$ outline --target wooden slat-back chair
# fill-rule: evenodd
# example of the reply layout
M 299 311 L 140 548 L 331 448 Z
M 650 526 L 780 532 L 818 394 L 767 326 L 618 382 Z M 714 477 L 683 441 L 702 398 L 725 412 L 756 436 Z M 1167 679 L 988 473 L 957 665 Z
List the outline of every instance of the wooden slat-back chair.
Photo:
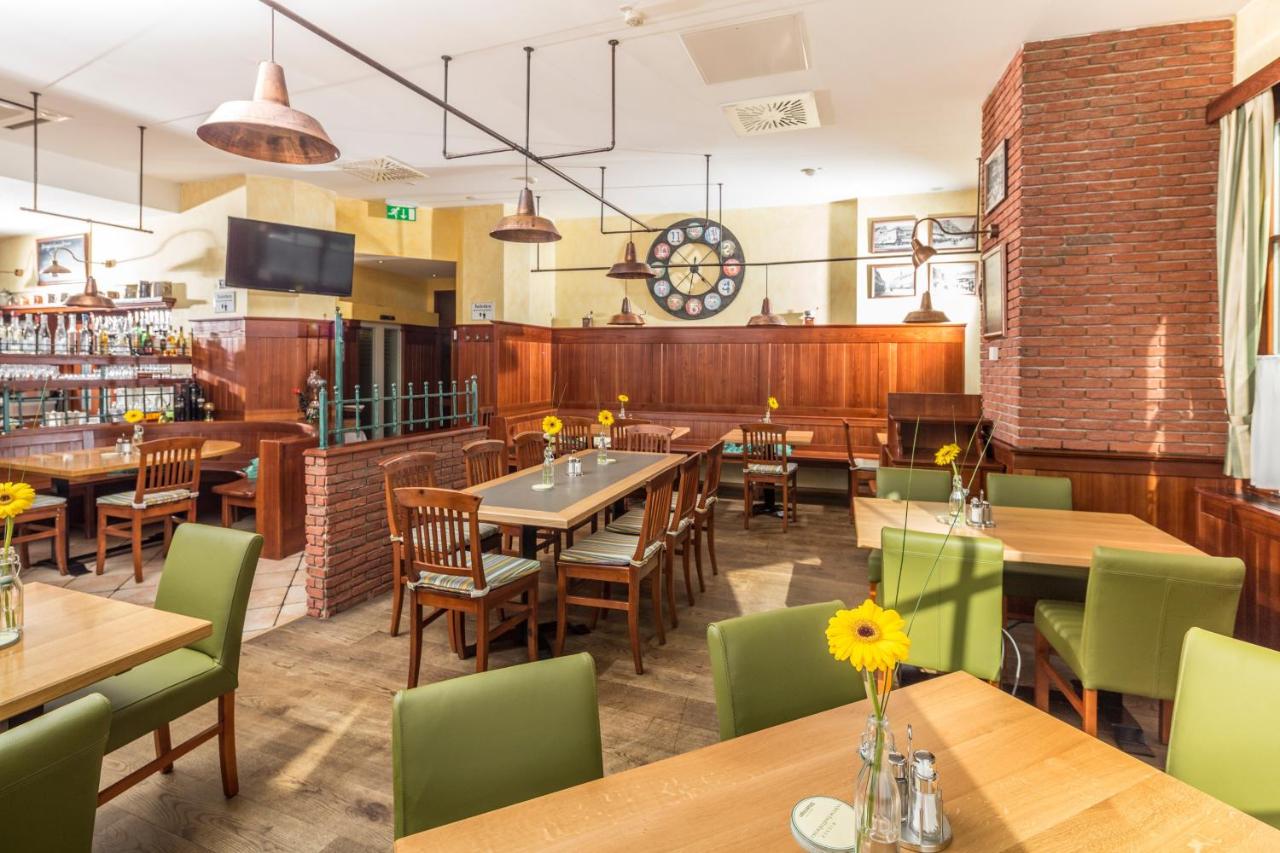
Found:
M 395 489 L 407 487 L 434 488 L 437 453 L 418 451 L 405 453 L 379 460 L 384 473 L 384 491 L 387 519 L 392 549 L 393 596 L 390 630 L 391 636 L 397 636 L 403 604 L 405 581 L 404 563 L 405 555 L 401 545 L 403 537 L 399 525 L 399 517 L 394 496 Z M 437 609 L 425 619 L 428 624 L 445 612 Z M 455 637 L 451 624 L 450 637 Z
M 417 686 L 422 646 L 422 633 L 429 621 L 423 619 L 423 608 L 443 609 L 459 616 L 453 622 L 460 625 L 468 614 L 477 621 L 476 671 L 487 670 L 490 641 L 524 623 L 526 627 L 529 660 L 537 660 L 537 606 L 538 566 L 537 561 L 481 552 L 478 514 L 481 497 L 451 490 L 432 488 L 399 488 L 394 491 L 408 575 L 417 579 L 410 590 L 413 619 L 408 680 L 408 687 Z M 502 608 L 498 624 L 490 626 L 490 611 Z
M 628 427 L 624 432 L 624 450 L 639 452 L 670 453 L 671 437 L 674 432 L 673 428 L 650 424 L 642 424 Z
M 167 554 L 175 523 L 196 520 L 202 449 L 205 439 L 196 437 L 183 437 L 148 441 L 138 445 L 139 463 L 134 491 L 101 496 L 97 500 L 98 533 L 96 573 L 103 574 L 108 537 L 131 539 L 135 582 L 142 583 L 142 535 L 145 524 L 160 522 L 164 524 L 163 553 Z M 110 523 L 113 518 L 124 523 Z
M 695 541 L 696 510 L 698 501 L 701 454 L 696 453 L 690 455 L 679 467 L 679 480 L 667 528 L 664 535 L 667 599 L 673 626 L 678 627 L 674 593 L 674 563 L 677 549 L 681 555 L 684 580 L 689 605 L 693 607 L 694 601 L 690 561 L 691 546 Z M 705 587 L 699 566 L 699 591 L 705 591 Z
M 718 574 L 718 566 L 715 548 L 714 530 L 715 518 L 715 507 L 718 502 L 717 494 L 720 482 L 724 443 L 720 440 L 704 454 L 706 463 L 706 472 L 695 513 L 696 522 L 694 551 L 700 583 L 703 576 L 702 569 L 701 544 L 705 537 L 712 575 Z
M 781 490 L 783 517 L 783 533 L 787 532 L 789 519 L 798 521 L 796 478 L 797 465 L 789 460 L 786 439 L 787 427 L 775 424 L 762 422 L 740 425 L 743 435 L 744 517 L 744 527 L 748 529 L 753 507 L 754 495 L 756 487 L 775 487 Z
M 473 486 L 503 476 L 506 472 L 505 456 L 506 448 L 502 441 L 494 439 L 485 439 L 467 443 L 461 447 L 468 485 Z
M 69 572 L 67 562 L 67 530 L 68 508 L 66 498 L 42 494 L 37 496 L 34 506 L 15 517 L 15 532 L 11 542 L 12 546 L 18 550 L 22 566 L 31 568 L 30 543 L 47 540 L 51 543 L 51 555 L 61 575 L 66 576 Z
M 513 444 L 516 468 L 522 470 L 543 464 L 546 442 L 541 432 L 535 431 L 523 431 L 513 436 Z
M 848 472 L 848 483 L 850 518 L 852 523 L 855 517 L 855 504 L 860 485 L 865 484 L 869 495 L 875 496 L 876 479 L 878 467 L 878 460 L 855 456 L 855 446 L 854 424 L 848 419 L 842 419 L 847 456 Z
M 612 448 L 625 451 L 626 447 L 625 429 L 632 426 L 648 425 L 652 423 L 651 421 L 639 418 L 617 418 L 610 427 L 610 439 Z
M 594 421 L 585 417 L 564 416 L 562 420 L 563 428 L 556 438 L 555 451 L 557 456 L 589 449 L 594 446 Z

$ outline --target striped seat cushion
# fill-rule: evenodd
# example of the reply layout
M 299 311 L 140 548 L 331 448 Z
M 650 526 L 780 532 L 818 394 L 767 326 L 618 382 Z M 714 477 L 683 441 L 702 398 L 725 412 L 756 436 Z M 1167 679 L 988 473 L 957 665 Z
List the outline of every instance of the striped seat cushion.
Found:
M 644 514 L 643 508 L 628 512 L 606 526 L 606 530 L 614 533 L 625 534 L 632 536 L 638 536 L 641 532 Z M 684 530 L 691 524 L 692 519 L 683 519 L 678 529 L 670 532 L 678 534 Z
M 167 490 L 149 493 L 144 496 L 144 506 L 149 507 L 182 500 L 194 497 L 199 494 L 184 488 Z M 105 505 L 141 508 L 134 503 L 135 491 L 125 491 L 97 497 L 97 505 Z
M 519 557 L 492 553 L 486 553 L 481 556 L 486 586 L 477 590 L 472 577 L 440 573 L 420 572 L 418 581 L 408 583 L 409 588 L 426 588 L 465 595 L 474 598 L 481 597 L 493 588 L 504 586 L 539 571 L 540 565 L 538 561 Z
M 32 509 L 43 509 L 50 508 L 66 504 L 66 498 L 54 495 L 41 494 L 37 494 L 32 505 Z
M 753 474 L 780 475 L 784 472 L 780 464 L 763 464 L 757 463 L 748 466 L 748 471 Z M 798 465 L 794 462 L 788 462 L 786 466 L 786 474 L 789 475 L 797 470 Z
M 485 540 L 492 536 L 496 536 L 501 532 L 501 528 L 495 524 L 481 522 L 479 525 L 479 531 L 481 540 Z M 468 526 L 464 530 L 464 543 L 470 544 L 470 531 Z M 418 531 L 415 527 L 413 531 L 415 545 L 418 540 Z M 398 538 L 392 537 L 398 540 Z
M 652 544 L 638 563 L 632 560 L 637 548 L 638 536 L 612 532 L 607 529 L 592 534 L 569 549 L 562 551 L 559 559 L 564 562 L 585 564 L 626 566 L 634 564 L 640 566 L 664 546 L 661 540 Z

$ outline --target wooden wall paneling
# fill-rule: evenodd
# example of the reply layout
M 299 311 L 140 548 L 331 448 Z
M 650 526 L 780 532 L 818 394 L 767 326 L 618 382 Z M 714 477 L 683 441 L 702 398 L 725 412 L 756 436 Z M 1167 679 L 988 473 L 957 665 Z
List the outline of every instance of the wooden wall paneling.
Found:
M 548 406 L 552 399 L 552 362 L 553 352 L 552 333 L 550 328 L 510 323 L 494 323 L 497 382 L 495 391 L 497 411 L 527 411 Z
M 306 542 L 306 523 L 305 450 L 319 445 L 315 436 L 297 436 L 288 438 L 264 439 L 258 442 L 259 474 L 255 511 L 257 532 L 263 536 L 264 543 L 262 555 L 269 559 L 281 559 L 304 550 Z
M 1251 492 L 1239 494 L 1220 488 L 1205 488 L 1197 493 L 1199 548 L 1217 556 L 1236 556 L 1244 561 L 1246 569 L 1235 633 L 1242 639 L 1280 650 L 1280 500 Z
M 497 388 L 497 362 L 495 349 L 493 345 L 494 329 L 492 325 L 467 325 L 455 326 L 454 332 L 452 360 L 455 377 L 460 385 L 473 374 L 478 380 L 478 392 L 481 409 L 492 413 L 495 407 Z
M 317 369 L 329 380 L 332 372 L 332 325 L 330 321 L 266 318 L 236 318 L 193 321 L 193 370 L 220 418 L 258 420 L 287 420 L 299 417 L 294 389 L 302 387 L 310 370 Z

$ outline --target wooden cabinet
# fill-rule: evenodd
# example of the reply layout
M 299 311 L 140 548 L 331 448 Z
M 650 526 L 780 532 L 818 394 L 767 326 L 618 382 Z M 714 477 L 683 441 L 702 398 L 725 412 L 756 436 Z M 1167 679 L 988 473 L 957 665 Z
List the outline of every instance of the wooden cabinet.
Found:
M 1239 557 L 1246 563 L 1246 575 L 1236 626 L 1236 636 L 1251 642 L 1280 650 L 1280 500 L 1252 493 L 1240 494 L 1209 489 L 1198 489 L 1198 548 L 1214 555 Z

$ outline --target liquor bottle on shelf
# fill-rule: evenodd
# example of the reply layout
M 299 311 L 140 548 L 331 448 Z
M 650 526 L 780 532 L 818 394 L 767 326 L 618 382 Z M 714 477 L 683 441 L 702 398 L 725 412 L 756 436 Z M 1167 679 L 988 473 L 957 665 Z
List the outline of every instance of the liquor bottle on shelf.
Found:
M 81 355 L 90 355 L 94 354 L 95 350 L 96 337 L 91 329 L 88 315 L 82 315 L 79 336 L 79 343 L 78 350 Z
M 31 314 L 25 316 L 22 328 L 22 332 L 20 352 L 24 354 L 35 354 L 36 350 L 36 334 L 34 325 Z
M 69 354 L 68 343 L 68 330 L 63 325 L 61 321 L 61 316 L 55 316 L 55 330 L 53 338 L 53 352 L 57 355 L 65 355 Z M 70 320 L 68 320 L 68 325 L 70 324 Z

